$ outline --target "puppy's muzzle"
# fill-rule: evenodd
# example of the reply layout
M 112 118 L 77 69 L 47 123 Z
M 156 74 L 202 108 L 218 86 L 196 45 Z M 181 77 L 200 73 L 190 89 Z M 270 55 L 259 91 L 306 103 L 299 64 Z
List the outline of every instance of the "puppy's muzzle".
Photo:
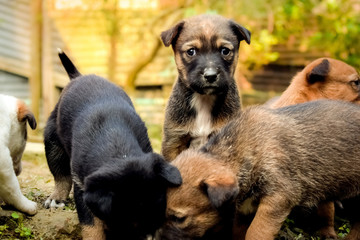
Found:
M 219 74 L 217 70 L 218 69 L 216 69 L 212 67 L 208 67 L 210 68 L 205 68 L 204 71 L 203 76 L 205 81 L 210 84 L 214 83 L 218 80 L 218 76 Z

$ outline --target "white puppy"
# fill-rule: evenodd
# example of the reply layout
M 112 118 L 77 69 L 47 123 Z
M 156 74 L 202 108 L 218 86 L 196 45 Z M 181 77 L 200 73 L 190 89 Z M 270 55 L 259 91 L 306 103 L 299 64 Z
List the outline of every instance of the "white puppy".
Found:
M 0 94 L 0 172 L 0 198 L 6 203 L 13 206 L 17 209 L 28 214 L 33 215 L 37 212 L 37 204 L 34 202 L 27 199 L 21 192 L 19 183 L 16 175 L 19 175 L 22 169 L 21 164 L 21 159 L 25 148 L 27 137 L 26 122 L 28 122 L 31 128 L 35 129 L 37 124 L 34 116 L 26 106 L 25 103 L 19 100 L 14 97 Z

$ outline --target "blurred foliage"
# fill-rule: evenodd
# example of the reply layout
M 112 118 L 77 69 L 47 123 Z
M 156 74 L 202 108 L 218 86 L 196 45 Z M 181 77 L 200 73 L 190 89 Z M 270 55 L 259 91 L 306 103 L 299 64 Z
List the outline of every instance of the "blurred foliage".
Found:
M 276 44 L 287 44 L 300 51 L 313 51 L 322 52 L 328 56 L 342 60 L 356 67 L 360 67 L 360 1 L 356 0 L 262 0 L 243 1 L 229 0 L 224 1 L 210 0 L 195 0 L 185 10 L 184 17 L 187 17 L 203 13 L 217 13 L 232 18 L 250 30 L 252 34 L 250 47 L 245 43 L 241 43 L 239 64 L 241 72 L 248 76 L 249 71 L 259 68 L 262 65 L 276 60 L 279 56 L 278 52 L 273 52 L 272 46 Z
M 302 47 L 306 49 L 315 49 L 326 52 L 332 57 L 343 60 L 356 67 L 360 66 L 360 1 L 356 0 L 283 0 L 281 4 L 275 9 L 277 18 L 276 17 L 274 35 L 283 41 L 292 38 L 297 39 Z
M 251 31 L 251 45 L 241 42 L 239 64 L 239 74 L 249 78 L 252 71 L 257 69 L 263 65 L 275 61 L 279 58 L 279 53 L 275 52 L 273 46 L 279 44 L 284 44 L 294 50 L 298 50 L 302 52 L 314 52 L 342 60 L 356 67 L 360 67 L 360 0 L 254 0 L 250 1 L 230 0 L 219 1 L 215 0 L 178 0 L 173 2 L 167 7 L 160 7 L 156 9 L 147 9 L 155 15 L 144 24 L 143 31 L 139 31 L 138 36 L 139 41 L 133 44 L 142 45 L 141 50 L 133 54 L 135 59 L 132 69 L 128 71 L 127 81 L 125 85 L 134 88 L 135 81 L 139 73 L 149 64 L 153 61 L 163 47 L 159 39 L 160 32 L 170 27 L 183 18 L 205 13 L 219 14 L 233 19 Z M 126 15 L 119 8 L 118 0 L 105 0 L 101 1 L 89 0 L 94 7 L 100 4 L 107 23 L 106 27 L 108 36 L 122 39 L 128 37 L 122 31 L 128 20 Z M 174 62 L 170 60 L 162 69 L 160 73 L 160 78 L 175 79 L 177 74 Z M 110 72 L 115 74 L 117 53 L 122 50 L 116 47 L 117 41 L 112 39 L 112 48 L 109 59 Z M 152 41 L 140 41 L 150 34 Z M 173 57 L 169 50 L 169 59 Z M 158 3 L 166 2 L 171 3 L 167 0 Z M 115 78 L 110 74 L 110 79 Z

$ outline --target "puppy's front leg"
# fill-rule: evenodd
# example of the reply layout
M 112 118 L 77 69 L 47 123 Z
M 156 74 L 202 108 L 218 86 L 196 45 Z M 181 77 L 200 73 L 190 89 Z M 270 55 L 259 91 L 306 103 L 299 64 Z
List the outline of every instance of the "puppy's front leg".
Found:
M 319 204 L 317 211 L 317 216 L 321 219 L 319 219 L 321 223 L 320 235 L 326 239 L 329 238 L 334 238 L 334 240 L 337 236 L 334 229 L 334 219 L 335 209 L 334 202 L 323 202 Z
M 82 225 L 82 236 L 83 240 L 105 240 L 106 238 L 104 232 L 103 222 L 99 219 L 95 217 L 94 218 L 94 224 L 92 225 Z
M 162 154 L 165 158 L 167 161 L 171 161 L 175 159 L 180 153 L 188 148 L 189 148 L 190 142 L 191 142 L 191 138 L 190 134 L 166 134 L 165 132 L 164 139 L 162 145 Z
M 10 152 L 8 148 L 2 147 L 0 149 L 0 160 L 1 164 L 0 173 L 0 195 L 3 201 L 10 205 L 14 206 L 17 209 L 30 215 L 34 215 L 37 211 L 37 206 L 36 202 L 34 202 L 26 198 L 21 192 L 19 183 L 14 171 L 13 166 L 12 159 L 10 156 Z
M 246 234 L 245 240 L 273 240 L 278 233 L 281 227 L 283 222 L 291 211 L 290 205 L 286 198 L 279 196 L 267 196 L 261 200 L 258 208 L 254 218 Z
M 93 215 L 89 209 L 86 205 L 83 199 L 83 191 L 75 182 L 74 184 L 74 195 L 76 206 L 79 221 L 82 227 L 82 236 L 83 240 L 105 240 L 106 238 L 104 230 L 104 226 L 103 221 Z

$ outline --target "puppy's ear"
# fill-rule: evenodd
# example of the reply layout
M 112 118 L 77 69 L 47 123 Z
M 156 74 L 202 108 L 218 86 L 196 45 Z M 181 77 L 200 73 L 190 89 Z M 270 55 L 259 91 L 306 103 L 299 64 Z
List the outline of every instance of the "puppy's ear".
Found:
M 239 24 L 235 22 L 230 20 L 230 26 L 233 31 L 237 37 L 239 41 L 245 40 L 248 43 L 246 44 L 250 44 L 251 34 L 251 32 L 247 29 Z
M 37 125 L 37 123 L 34 115 L 27 107 L 24 102 L 20 101 L 19 100 L 17 104 L 18 110 L 17 115 L 19 123 L 20 122 L 22 122 L 27 121 L 32 129 L 36 129 Z
M 316 66 L 308 73 L 306 77 L 309 84 L 312 84 L 316 82 L 323 82 L 328 75 L 330 70 L 330 64 L 328 60 L 326 59 L 324 59 L 321 63 Z
M 96 216 L 103 220 L 107 218 L 110 214 L 112 210 L 112 204 L 113 196 L 111 192 L 106 189 L 104 189 L 104 185 L 101 183 L 103 182 L 100 178 L 100 176 L 90 176 L 86 178 L 85 183 L 85 190 L 83 195 L 83 199 L 86 205 L 95 215 Z
M 172 44 L 174 46 L 179 35 L 185 23 L 186 22 L 182 21 L 178 23 L 173 27 L 167 30 L 162 32 L 161 35 L 161 39 L 165 46 L 168 47 Z
M 36 129 L 37 125 L 37 124 L 36 120 L 34 116 L 30 111 L 30 113 L 26 115 L 26 120 L 27 120 L 29 125 L 33 130 Z
M 168 163 L 164 163 L 162 166 L 159 174 L 172 186 L 176 187 L 181 185 L 182 183 L 182 178 L 180 173 L 178 169 L 174 166 Z
M 238 182 L 235 175 L 232 172 L 228 171 L 227 172 L 219 174 L 212 176 L 207 179 L 203 180 L 200 184 L 200 188 L 206 193 L 210 201 L 215 208 L 218 208 L 222 206 L 227 202 L 234 200 L 239 193 L 239 189 Z
M 174 187 L 179 186 L 182 184 L 182 178 L 180 173 L 178 169 L 174 166 L 169 163 L 160 155 L 156 153 L 152 153 L 152 157 L 157 160 L 155 165 L 154 167 L 154 171 L 162 177 L 168 184 L 169 185 Z

